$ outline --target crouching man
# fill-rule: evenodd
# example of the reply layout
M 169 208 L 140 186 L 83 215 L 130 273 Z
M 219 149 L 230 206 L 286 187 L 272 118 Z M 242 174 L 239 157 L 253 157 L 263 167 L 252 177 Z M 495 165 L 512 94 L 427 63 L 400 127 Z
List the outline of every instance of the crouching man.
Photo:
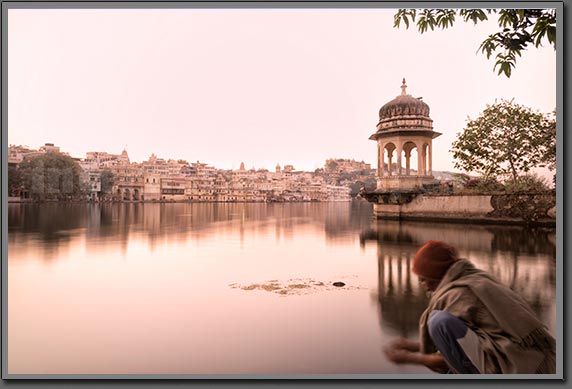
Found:
M 482 374 L 555 374 L 555 340 L 523 299 L 508 287 L 498 282 L 488 273 L 478 269 L 468 260 L 458 258 L 456 250 L 443 242 L 429 241 L 415 254 L 412 269 L 431 296 L 428 306 L 420 318 L 419 327 L 420 338 L 418 343 L 401 338 L 394 342 L 384 351 L 388 358 L 395 363 L 421 364 L 439 373 Z

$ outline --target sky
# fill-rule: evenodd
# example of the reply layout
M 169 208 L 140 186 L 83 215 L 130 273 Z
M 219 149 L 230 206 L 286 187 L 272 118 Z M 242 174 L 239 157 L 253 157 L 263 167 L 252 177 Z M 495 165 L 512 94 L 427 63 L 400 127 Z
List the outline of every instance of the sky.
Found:
M 12 9 L 8 10 L 8 143 L 36 148 L 49 141 L 77 158 L 92 150 L 119 154 L 125 147 L 132 162 L 147 160 L 152 153 L 160 157 L 205 162 L 218 168 L 237 169 L 243 161 L 246 167 L 274 169 L 276 163 L 310 171 L 323 166 L 327 158 L 348 158 L 376 165 L 377 151 L 375 142 L 367 138 L 375 132 L 380 107 L 401 93 L 401 80 L 406 77 L 407 92 L 429 104 L 435 130 L 443 134 L 433 141 L 433 171 L 455 171 L 450 146 L 469 118 L 474 118 L 496 99 L 510 99 L 544 113 L 556 108 L 556 53 L 551 46 L 527 50 L 519 60 L 510 80 L 493 72 L 494 61 L 477 52 L 481 41 L 499 29 L 494 20 L 478 25 L 457 22 L 452 29 L 431 31 L 420 35 L 415 28 L 393 28 L 393 9 L 129 9 L 55 10 Z

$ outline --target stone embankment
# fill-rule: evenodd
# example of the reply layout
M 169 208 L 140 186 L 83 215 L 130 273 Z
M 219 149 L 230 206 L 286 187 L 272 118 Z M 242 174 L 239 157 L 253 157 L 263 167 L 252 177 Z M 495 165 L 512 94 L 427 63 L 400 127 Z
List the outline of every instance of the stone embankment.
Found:
M 538 193 L 500 194 L 457 194 L 447 195 L 413 194 L 399 197 L 382 194 L 378 194 L 374 202 L 374 217 L 381 219 L 424 220 L 470 223 L 499 224 L 510 224 L 553 227 L 556 225 L 556 198 L 555 191 Z

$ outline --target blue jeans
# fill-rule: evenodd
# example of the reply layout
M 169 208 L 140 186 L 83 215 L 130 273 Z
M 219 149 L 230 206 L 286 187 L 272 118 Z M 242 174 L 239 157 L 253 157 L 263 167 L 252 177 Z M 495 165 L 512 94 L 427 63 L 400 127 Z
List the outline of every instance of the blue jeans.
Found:
M 462 348 L 459 344 L 457 340 L 462 338 L 466 335 L 468 328 L 464 322 L 458 318 L 445 311 L 435 310 L 429 314 L 428 325 L 429 334 L 435 345 L 448 364 L 459 374 L 480 374 L 479 370 L 475 367 Z

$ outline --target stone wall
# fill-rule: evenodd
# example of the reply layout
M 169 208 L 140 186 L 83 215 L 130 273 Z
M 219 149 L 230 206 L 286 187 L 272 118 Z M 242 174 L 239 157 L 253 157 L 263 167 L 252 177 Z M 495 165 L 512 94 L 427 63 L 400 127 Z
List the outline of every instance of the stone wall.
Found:
M 419 194 L 410 202 L 402 204 L 374 204 L 374 217 L 382 219 L 393 219 L 459 221 L 474 221 L 507 224 L 524 224 L 537 223 L 551 225 L 555 223 L 554 214 L 550 212 L 555 205 L 555 194 L 551 194 L 501 195 L 429 195 Z

